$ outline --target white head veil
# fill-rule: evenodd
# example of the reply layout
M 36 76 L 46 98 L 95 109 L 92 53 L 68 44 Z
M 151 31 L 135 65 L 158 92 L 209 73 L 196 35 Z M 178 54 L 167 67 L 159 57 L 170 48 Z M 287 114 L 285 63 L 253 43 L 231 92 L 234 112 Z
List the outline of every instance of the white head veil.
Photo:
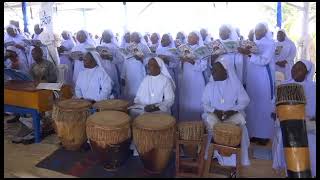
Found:
M 161 39 L 161 37 L 159 33 L 155 32 L 156 36 L 157 34 L 158 39 L 157 43 L 160 43 Z M 150 44 L 152 44 L 151 39 L 152 34 L 154 34 L 153 32 L 150 37 Z
M 129 35 L 132 35 L 134 33 L 137 33 L 140 39 L 140 43 L 144 44 L 144 45 L 148 46 L 148 45 L 144 38 L 140 32 L 132 32 L 132 34 Z
M 85 30 L 81 30 L 85 32 L 86 36 L 87 37 L 86 42 L 94 46 L 96 46 L 94 40 L 90 37 L 89 33 Z
M 256 25 L 261 24 L 265 27 L 267 32 L 266 31 L 265 37 L 268 39 L 272 40 L 273 38 L 273 36 L 268 27 L 268 24 L 264 22 L 260 23 L 259 23 Z M 258 41 L 256 39 L 255 32 L 254 35 L 254 41 Z M 255 27 L 254 31 L 256 29 Z
M 239 39 L 239 37 L 235 29 L 229 24 L 224 24 L 220 26 L 220 28 L 224 26 L 228 28 L 230 31 L 229 38 L 225 40 L 222 40 L 219 35 L 219 39 L 222 41 L 238 41 Z
M 167 69 L 167 68 L 165 64 L 162 59 L 158 57 L 154 57 L 154 58 L 157 62 L 160 68 L 161 74 L 162 74 L 171 80 L 172 85 L 173 89 L 174 91 L 176 87 L 175 84 L 175 83 Z M 150 59 L 152 59 L 151 57 Z
M 125 34 L 130 33 L 130 31 L 126 30 L 123 34 L 121 39 L 121 43 L 120 47 L 123 48 L 125 47 L 125 43 L 127 43 L 125 40 Z M 129 43 L 130 43 L 130 42 L 129 41 Z
M 167 55 L 171 55 L 171 54 L 167 49 L 171 48 L 175 48 L 175 44 L 171 34 L 170 33 L 166 33 L 162 35 L 162 37 L 166 34 L 168 35 L 170 40 L 170 43 L 167 47 L 163 47 L 161 43 L 161 39 L 159 45 L 156 51 L 156 54 Z
M 6 51 L 10 51 L 14 52 L 18 55 L 19 50 L 14 46 L 8 46 L 6 49 Z
M 201 35 L 199 31 L 193 31 L 189 33 L 190 36 L 190 33 L 195 33 L 198 37 L 199 40 L 198 43 L 199 46 L 204 46 L 204 43 Z M 187 38 L 187 37 L 186 36 L 186 38 Z
M 98 52 L 94 50 L 90 50 L 86 53 L 93 55 L 92 56 L 96 62 L 98 66 L 99 66 L 104 70 L 102 71 L 106 72 L 102 65 L 101 60 L 101 58 Z
M 227 72 L 228 78 L 229 79 L 233 81 L 240 81 L 235 71 L 233 62 L 228 59 L 225 57 L 221 58 L 220 58 L 215 62 L 219 62 L 223 65 Z M 211 74 L 209 81 L 214 81 L 213 77 L 212 76 Z
M 307 69 L 307 72 L 308 70 L 307 76 L 305 80 L 308 81 L 313 81 L 313 77 L 315 73 L 315 67 L 313 62 L 309 60 L 301 60 L 302 63 L 304 63 Z
M 19 32 L 17 28 L 17 27 L 11 24 L 10 24 L 6 26 L 5 29 L 7 32 L 7 28 L 11 28 L 15 31 L 18 36 Z M 8 33 L 6 34 L 9 36 L 10 36 Z
M 180 39 L 182 42 L 182 44 L 186 44 L 187 42 L 187 36 L 185 32 L 184 31 L 180 31 L 176 34 L 180 33 L 179 32 L 183 34 L 185 38 L 184 40 Z M 177 38 L 176 37 L 176 39 L 177 39 Z
M 118 45 L 118 43 L 113 33 L 109 28 L 107 31 L 106 29 L 103 33 L 103 34 L 106 33 L 110 35 L 111 37 L 111 43 L 115 44 L 113 45 Z

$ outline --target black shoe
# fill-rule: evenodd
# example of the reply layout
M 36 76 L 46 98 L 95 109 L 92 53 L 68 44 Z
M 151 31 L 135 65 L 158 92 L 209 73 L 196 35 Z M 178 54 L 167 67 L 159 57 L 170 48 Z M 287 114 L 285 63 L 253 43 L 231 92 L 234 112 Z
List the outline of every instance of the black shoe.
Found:
M 257 142 L 257 138 L 256 137 L 252 137 L 251 139 L 250 137 L 250 142 L 254 143 Z
M 6 121 L 8 123 L 14 123 L 19 122 L 19 120 L 20 116 L 15 116 L 14 118 Z
M 31 144 L 35 142 L 34 132 L 31 132 L 31 133 L 24 137 L 23 136 L 22 142 L 24 145 Z
M 270 139 L 259 138 L 257 142 L 257 144 L 264 146 L 268 144 L 269 140 Z

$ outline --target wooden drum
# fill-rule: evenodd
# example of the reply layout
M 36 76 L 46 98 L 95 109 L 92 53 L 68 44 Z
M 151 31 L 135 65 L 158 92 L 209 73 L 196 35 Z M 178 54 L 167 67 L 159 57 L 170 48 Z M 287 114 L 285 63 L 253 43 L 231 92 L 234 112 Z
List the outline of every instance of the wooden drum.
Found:
M 161 173 L 165 169 L 172 154 L 172 149 L 174 145 L 175 127 L 176 122 L 175 118 L 167 114 L 163 113 L 145 113 L 145 114 L 138 116 L 134 121 L 132 126 L 133 130 L 133 140 L 137 148 L 137 150 L 146 170 L 152 173 Z
M 101 111 L 103 112 L 98 112 L 88 117 L 86 129 L 87 135 L 94 153 L 95 152 L 100 156 L 106 170 L 115 170 L 119 167 L 129 158 L 130 152 L 129 148 L 131 143 L 130 118 L 127 114 L 117 111 Z
M 52 119 L 54 119 L 56 132 L 64 148 L 68 150 L 78 150 L 87 139 L 86 132 L 86 120 L 89 115 L 89 108 L 91 107 L 91 103 L 89 101 L 78 99 L 70 99 L 61 101 L 54 105 L 52 113 Z
M 241 127 L 235 124 L 231 123 L 221 122 L 223 123 L 218 123 L 214 125 L 213 130 L 213 136 L 214 142 L 218 144 L 232 147 L 236 147 L 237 146 L 241 143 L 242 131 Z
M 306 178 L 311 177 L 309 150 L 305 118 L 305 108 L 306 100 L 303 87 L 302 85 L 294 83 L 290 83 L 277 86 L 277 90 L 276 105 L 277 115 L 279 119 L 282 133 L 283 140 L 283 144 L 285 155 L 287 171 L 288 178 Z
M 179 137 L 179 139 L 183 140 L 202 141 L 203 136 L 205 132 L 205 127 L 202 121 L 189 121 L 187 122 L 182 122 L 178 123 L 177 128 L 177 133 Z M 183 146 L 184 154 L 191 157 L 196 158 L 198 151 L 198 147 L 199 146 L 190 144 L 191 145 L 185 145 Z
M 125 100 L 117 99 L 112 99 L 108 100 L 104 100 L 97 102 L 94 105 L 93 103 L 93 108 L 97 109 L 97 111 L 110 111 L 108 110 L 115 111 L 119 111 L 123 112 L 128 113 L 128 111 L 127 109 L 129 105 L 129 102 Z

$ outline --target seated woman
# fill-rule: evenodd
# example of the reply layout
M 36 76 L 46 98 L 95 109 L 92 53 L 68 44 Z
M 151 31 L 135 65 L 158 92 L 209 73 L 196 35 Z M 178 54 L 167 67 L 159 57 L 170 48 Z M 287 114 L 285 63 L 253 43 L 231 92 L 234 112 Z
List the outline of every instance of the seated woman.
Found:
M 163 61 L 160 58 L 156 57 L 152 58 L 148 61 L 148 68 L 149 74 L 143 80 L 139 87 L 138 91 L 134 100 L 135 105 L 129 107 L 130 111 L 130 115 L 134 118 L 141 114 L 145 112 L 165 112 L 171 115 L 171 106 L 173 105 L 175 96 L 174 93 L 175 86 L 174 82 L 167 69 Z
M 35 62 L 35 63 L 31 65 L 30 72 L 31 75 L 34 80 L 34 81 L 41 82 L 53 83 L 57 82 L 57 70 L 54 64 L 51 62 L 43 58 L 43 52 L 41 48 L 37 46 L 32 49 L 32 56 Z
M 90 51 L 85 54 L 84 59 L 84 66 L 86 69 L 80 72 L 79 73 L 76 83 L 75 90 L 75 94 L 77 98 L 80 98 L 89 100 L 94 102 L 108 99 L 112 98 L 111 93 L 112 87 L 112 83 L 113 83 L 111 79 L 105 71 L 101 64 L 100 56 L 98 52 L 94 51 Z
M 212 72 L 212 76 L 210 78 L 210 82 L 206 86 L 202 98 L 202 102 L 204 109 L 204 113 L 202 114 L 202 118 L 207 128 L 209 137 L 205 157 L 207 158 L 208 145 L 211 141 L 212 137 L 212 133 L 214 125 L 219 122 L 228 122 L 233 123 L 239 125 L 242 129 L 241 152 L 241 164 L 245 166 L 251 164 L 248 157 L 249 139 L 247 129 L 245 125 L 246 123 L 244 114 L 244 110 L 248 104 L 249 104 L 250 100 L 239 79 L 238 79 L 233 67 L 233 63 L 228 59 L 223 58 L 213 64 Z M 214 155 L 218 160 L 221 165 L 232 166 L 236 166 L 236 159 L 235 154 L 229 157 L 225 157 L 220 155 L 215 150 Z
M 8 46 L 6 49 L 5 60 L 5 67 L 13 69 L 18 70 L 26 74 L 29 74 L 29 71 L 27 65 L 24 61 L 19 58 L 18 53 L 18 49 L 16 47 L 12 46 Z
M 314 64 L 311 61 L 303 60 L 295 63 L 291 70 L 291 76 L 293 76 L 281 84 L 292 83 L 297 83 L 302 85 L 304 89 L 306 99 L 305 114 L 306 125 L 308 137 L 308 143 L 309 147 L 312 176 L 316 176 L 316 138 L 315 133 L 316 127 L 315 122 L 316 116 L 315 111 L 316 113 L 316 84 L 313 80 L 313 76 L 315 72 Z M 273 157 L 273 168 L 277 170 L 285 169 L 286 164 L 284 158 L 284 154 L 280 124 L 279 120 L 276 118 L 275 127 L 275 133 L 272 147 Z

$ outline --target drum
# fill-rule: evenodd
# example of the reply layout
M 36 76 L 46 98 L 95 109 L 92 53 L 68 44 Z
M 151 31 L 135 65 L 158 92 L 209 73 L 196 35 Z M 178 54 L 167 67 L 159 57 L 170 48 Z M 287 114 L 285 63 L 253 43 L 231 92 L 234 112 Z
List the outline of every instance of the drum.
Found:
M 56 132 L 62 144 L 62 146 L 68 150 L 78 150 L 87 139 L 86 132 L 86 120 L 89 115 L 89 108 L 91 107 L 91 103 L 85 100 L 77 99 L 67 99 L 69 100 L 64 100 L 57 103 L 53 106 L 52 119 L 54 120 Z
M 110 100 L 104 100 L 97 102 L 94 105 L 93 103 L 93 108 L 97 109 L 99 111 L 107 111 L 105 110 L 121 111 L 127 113 L 128 113 L 128 111 L 127 109 L 129 105 L 129 102 L 125 100 L 116 99 L 112 99 Z
M 167 114 L 163 113 L 145 113 L 145 114 L 138 116 L 134 121 L 132 125 L 133 131 L 133 140 L 137 148 L 137 150 L 146 170 L 152 173 L 161 173 L 165 169 L 172 154 L 172 150 L 174 145 L 175 130 L 175 126 L 176 122 L 175 118 Z
M 179 139 L 184 140 L 202 141 L 202 138 L 204 134 L 205 128 L 205 127 L 202 121 L 190 121 L 186 122 L 182 122 L 178 123 L 177 128 L 177 132 L 179 136 Z M 184 150 L 184 154 L 191 157 L 196 158 L 198 151 L 198 146 L 196 145 L 184 145 L 183 150 Z
M 279 118 L 281 130 L 282 131 L 283 143 L 287 168 L 287 173 L 288 177 L 293 178 L 306 178 L 311 177 L 310 162 L 308 141 L 306 128 L 305 115 L 305 106 L 306 100 L 304 92 L 303 86 L 295 83 L 291 83 L 287 84 L 282 84 L 277 87 L 276 108 L 278 118 Z
M 124 164 L 127 159 L 129 158 L 130 152 L 129 148 L 131 143 L 130 118 L 127 114 L 117 111 L 101 111 L 103 112 L 98 112 L 88 117 L 86 128 L 86 132 L 91 145 L 92 149 L 101 159 L 103 163 L 106 170 L 115 170 L 119 167 Z
M 241 127 L 232 123 L 222 122 L 220 123 L 216 123 L 213 128 L 213 136 L 214 142 L 218 144 L 232 147 L 236 147 L 237 146 L 241 143 L 242 131 Z

